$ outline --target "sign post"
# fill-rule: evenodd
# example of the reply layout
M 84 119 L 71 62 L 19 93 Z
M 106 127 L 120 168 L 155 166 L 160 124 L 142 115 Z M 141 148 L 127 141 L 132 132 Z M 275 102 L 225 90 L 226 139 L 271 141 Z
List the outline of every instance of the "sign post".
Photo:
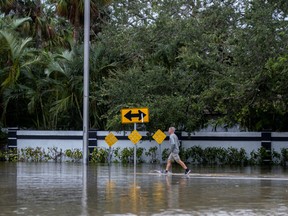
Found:
M 162 164 L 162 154 L 161 145 L 162 143 L 165 139 L 167 137 L 166 134 L 159 129 L 160 130 L 155 131 L 157 132 L 151 137 L 159 144 L 160 158 L 160 164 Z
M 111 148 L 118 140 L 114 135 L 113 133 L 109 133 L 105 138 L 105 140 L 109 147 L 109 152 L 108 157 L 107 161 L 108 159 L 108 164 L 110 165 L 113 153 L 112 148 Z
M 137 155 L 137 146 L 135 143 L 134 148 L 134 173 L 136 173 L 137 157 L 136 159 Z M 134 125 L 134 131 L 136 131 L 137 126 L 135 122 Z
M 136 152 L 137 154 L 136 150 L 137 150 L 136 144 L 140 141 L 142 137 L 141 134 L 138 133 L 136 129 L 136 123 L 134 123 L 134 129 L 130 135 L 128 137 L 131 141 L 132 142 L 135 144 L 134 149 L 134 169 L 136 172 L 135 168 L 136 170 L 136 160 L 137 162 L 136 158 L 137 156 Z
M 149 112 L 148 108 L 127 108 L 121 110 L 121 119 L 123 124 L 132 123 L 134 123 L 134 131 L 127 137 L 135 144 L 134 149 L 134 174 L 136 174 L 137 154 L 137 147 L 136 145 L 142 137 L 137 131 L 137 123 L 144 123 L 149 122 Z

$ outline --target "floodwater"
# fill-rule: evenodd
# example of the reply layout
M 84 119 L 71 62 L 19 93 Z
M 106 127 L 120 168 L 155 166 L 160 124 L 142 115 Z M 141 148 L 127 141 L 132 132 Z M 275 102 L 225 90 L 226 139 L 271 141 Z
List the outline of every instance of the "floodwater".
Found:
M 153 171 L 160 170 L 160 165 L 141 164 L 136 167 L 132 165 L 125 166 L 120 164 L 104 165 L 87 165 L 71 163 L 2 163 L 0 165 L 0 215 L 54 215 L 67 215 L 71 216 L 86 215 L 96 216 L 107 215 L 152 215 L 156 216 L 165 215 L 219 215 L 223 216 L 230 215 L 288 215 L 288 173 L 284 168 L 278 167 L 263 168 L 255 167 L 232 168 L 228 167 L 192 167 L 192 173 L 188 179 L 183 175 L 179 165 L 173 165 L 173 173 L 179 174 L 163 176 Z

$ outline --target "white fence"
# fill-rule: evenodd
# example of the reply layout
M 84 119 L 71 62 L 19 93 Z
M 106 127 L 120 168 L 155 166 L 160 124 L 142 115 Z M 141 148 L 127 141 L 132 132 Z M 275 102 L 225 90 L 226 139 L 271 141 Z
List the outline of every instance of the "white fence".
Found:
M 179 133 L 179 139 L 181 140 L 183 148 L 188 148 L 194 146 L 200 146 L 201 148 L 214 147 L 221 147 L 226 148 L 231 147 L 239 149 L 244 148 L 248 155 L 253 151 L 257 151 L 261 146 L 270 151 L 273 150 L 280 153 L 282 148 L 288 148 L 288 133 L 286 132 L 281 133 L 273 132 L 197 132 L 190 134 L 185 132 Z M 83 131 L 36 131 L 26 130 L 8 129 L 8 144 L 10 148 L 16 148 L 21 149 L 29 147 L 35 148 L 38 147 L 45 149 L 56 147 L 64 151 L 67 149 L 78 149 L 82 151 L 83 147 Z M 88 148 L 90 152 L 96 147 L 109 148 L 104 138 L 111 132 L 109 131 L 89 131 L 89 144 Z M 116 136 L 118 140 L 111 148 L 118 148 L 122 149 L 126 147 L 132 147 L 136 146 L 127 138 L 131 131 L 112 131 L 112 133 Z M 147 137 L 147 132 L 139 131 L 143 138 L 137 143 L 136 148 L 140 147 L 146 150 L 155 146 L 160 147 L 158 143 L 151 137 Z M 168 136 L 163 142 L 160 149 L 163 151 L 164 149 L 169 148 Z

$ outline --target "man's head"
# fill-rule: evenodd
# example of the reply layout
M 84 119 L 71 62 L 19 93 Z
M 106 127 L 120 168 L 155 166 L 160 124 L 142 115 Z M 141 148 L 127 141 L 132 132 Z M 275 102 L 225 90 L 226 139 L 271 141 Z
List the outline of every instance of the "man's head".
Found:
M 173 134 L 175 131 L 175 127 L 170 127 L 168 131 L 169 134 Z

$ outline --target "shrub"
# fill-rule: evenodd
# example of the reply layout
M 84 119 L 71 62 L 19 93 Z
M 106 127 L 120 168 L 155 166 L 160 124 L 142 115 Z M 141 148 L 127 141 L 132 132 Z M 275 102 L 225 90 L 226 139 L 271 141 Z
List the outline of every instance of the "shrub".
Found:
M 248 159 L 247 154 L 244 148 L 241 148 L 239 151 L 237 148 L 229 147 L 227 150 L 227 164 L 232 165 L 242 165 L 247 164 Z
M 53 160 L 55 162 L 62 162 L 63 156 L 64 155 L 62 151 L 62 149 L 58 150 L 58 147 L 54 147 L 50 148 L 49 146 L 48 151 L 47 155 L 48 159 L 49 160 Z
M 203 161 L 203 152 L 204 152 L 202 148 L 199 146 L 193 146 L 191 147 L 186 150 L 188 158 L 188 160 L 191 160 L 191 162 L 197 164 L 201 164 Z
M 154 147 L 150 147 L 146 153 L 145 151 L 145 155 L 151 158 L 149 161 L 151 163 L 156 163 L 160 161 L 157 159 L 157 153 L 158 147 L 156 146 Z
M 162 161 L 167 161 L 168 157 L 170 153 L 170 149 L 169 148 L 165 148 L 162 153 Z
M 130 147 L 131 148 L 125 147 L 127 148 L 123 148 L 122 152 L 121 150 L 121 154 L 120 158 L 122 163 L 131 163 L 133 162 L 134 148 Z
M 100 147 L 95 147 L 91 155 L 91 157 L 90 161 L 93 163 L 103 163 L 107 162 L 107 158 L 109 153 L 108 150 Z
M 288 158 L 288 148 L 282 148 L 281 151 L 281 163 L 285 168 L 287 166 Z
M 73 162 L 80 162 L 80 161 L 83 157 L 82 151 L 79 149 L 66 149 L 68 150 L 64 150 L 66 151 L 64 152 L 67 157 L 71 159 L 70 161 Z
M 27 148 L 21 149 L 18 152 L 18 160 L 24 162 L 38 162 L 45 161 L 49 160 L 49 158 L 45 153 L 45 152 L 42 148 L 38 147 L 34 148 L 30 147 L 25 147 Z

